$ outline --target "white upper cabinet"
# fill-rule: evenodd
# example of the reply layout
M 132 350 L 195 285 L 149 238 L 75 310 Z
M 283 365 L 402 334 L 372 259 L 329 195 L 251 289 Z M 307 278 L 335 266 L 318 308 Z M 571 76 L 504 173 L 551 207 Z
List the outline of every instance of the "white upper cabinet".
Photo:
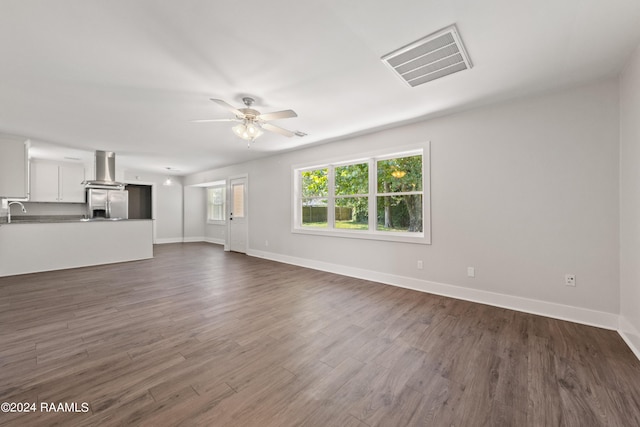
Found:
M 28 197 L 28 192 L 29 188 L 28 181 L 28 141 L 24 138 L 0 135 L 0 197 L 5 198 L 22 199 Z
M 56 163 L 45 161 L 33 160 L 31 164 L 31 186 L 30 201 L 35 202 L 54 202 L 77 203 L 85 203 L 86 199 L 84 186 L 82 182 L 85 178 L 85 170 L 83 165 L 67 163 Z
M 35 161 L 31 162 L 30 172 L 31 176 L 30 183 L 31 188 L 30 195 L 30 201 L 47 202 L 59 202 L 59 190 L 58 165 L 51 163 L 42 163 Z
M 71 165 L 60 166 L 59 172 L 60 190 L 60 201 L 66 202 L 85 203 L 86 201 L 86 189 L 82 183 L 85 179 L 85 168 L 81 165 Z

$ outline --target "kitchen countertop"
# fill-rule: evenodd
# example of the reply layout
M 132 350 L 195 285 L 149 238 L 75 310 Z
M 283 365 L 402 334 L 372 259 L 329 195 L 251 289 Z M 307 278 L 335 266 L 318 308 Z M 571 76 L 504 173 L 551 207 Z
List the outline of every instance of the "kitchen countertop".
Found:
M 111 219 L 99 218 L 89 219 L 85 218 L 81 215 L 17 215 L 11 217 L 11 224 L 38 223 L 55 223 L 78 222 L 97 222 L 120 221 L 136 221 L 140 219 Z M 0 225 L 4 225 L 7 224 L 7 217 L 0 217 Z M 150 219 L 142 219 L 146 221 Z

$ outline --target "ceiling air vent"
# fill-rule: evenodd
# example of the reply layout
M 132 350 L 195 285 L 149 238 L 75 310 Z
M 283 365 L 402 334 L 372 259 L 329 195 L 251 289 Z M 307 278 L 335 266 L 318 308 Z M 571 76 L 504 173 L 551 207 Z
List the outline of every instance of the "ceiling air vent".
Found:
M 473 67 L 454 24 L 386 55 L 381 58 L 390 67 L 407 83 L 413 87 Z

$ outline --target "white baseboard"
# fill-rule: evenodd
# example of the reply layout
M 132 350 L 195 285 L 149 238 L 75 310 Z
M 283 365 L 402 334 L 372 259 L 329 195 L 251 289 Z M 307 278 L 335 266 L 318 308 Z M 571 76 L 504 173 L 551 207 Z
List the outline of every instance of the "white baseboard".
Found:
M 627 318 L 621 315 L 619 318 L 619 325 L 618 332 L 623 339 L 627 344 L 640 361 L 640 331 L 636 328 L 629 322 Z
M 186 237 L 182 238 L 170 238 L 156 239 L 155 244 L 183 243 L 206 242 L 216 244 L 224 245 L 225 243 L 224 239 L 218 239 L 207 237 Z
M 617 330 L 619 325 L 619 316 L 616 314 L 598 311 L 572 306 L 485 291 L 390 274 L 383 273 L 335 264 L 257 250 L 248 250 L 247 255 L 299 266 L 387 284 L 420 291 L 514 310 L 613 330 Z
M 182 238 L 176 237 L 172 237 L 167 239 L 156 239 L 155 245 L 163 245 L 167 243 L 192 243 L 203 242 L 212 243 L 218 245 L 224 245 L 224 239 L 216 239 L 209 237 L 186 237 Z
M 186 243 L 197 242 L 203 242 L 205 241 L 205 237 L 203 236 L 199 237 L 184 237 L 182 241 Z
M 179 238 L 168 238 L 156 239 L 154 243 L 157 244 L 179 243 L 180 243 L 184 242 L 182 237 Z
M 203 241 L 210 243 L 221 245 L 223 245 L 225 244 L 225 240 L 223 239 L 207 237 L 205 237 Z

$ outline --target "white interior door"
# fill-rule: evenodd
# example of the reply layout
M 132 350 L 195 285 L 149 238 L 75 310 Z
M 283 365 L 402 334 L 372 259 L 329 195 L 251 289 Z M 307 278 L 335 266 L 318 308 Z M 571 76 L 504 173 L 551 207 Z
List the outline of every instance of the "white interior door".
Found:
M 247 180 L 244 176 L 243 178 L 235 178 L 230 180 L 230 198 L 229 221 L 229 250 L 246 254 L 247 249 L 248 229 L 247 194 Z

